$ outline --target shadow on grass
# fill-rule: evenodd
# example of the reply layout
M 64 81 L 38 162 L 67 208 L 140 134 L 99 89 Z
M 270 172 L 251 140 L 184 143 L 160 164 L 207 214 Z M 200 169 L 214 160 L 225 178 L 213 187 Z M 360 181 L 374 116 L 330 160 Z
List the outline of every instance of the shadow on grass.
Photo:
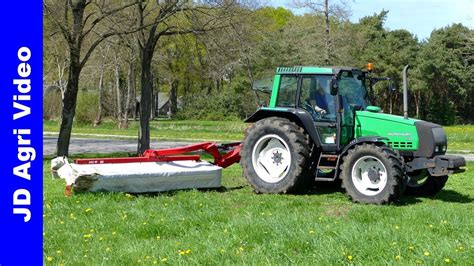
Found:
M 470 203 L 474 202 L 474 198 L 472 198 L 468 195 L 462 194 L 453 190 L 442 190 L 432 199 L 436 200 L 440 200 L 445 202 L 462 203 Z
M 138 193 L 126 193 L 133 196 L 154 197 L 159 197 L 174 196 L 179 193 L 184 192 L 195 190 L 194 188 L 191 188 L 187 189 L 183 189 L 167 191 L 160 192 Z M 227 187 L 221 186 L 222 187 L 212 188 L 196 188 L 196 190 L 204 193 L 209 192 L 226 193 L 231 192 L 235 190 L 239 190 L 245 188 L 246 186 Z M 103 193 L 116 193 L 114 192 L 100 192 Z
M 414 204 L 422 202 L 420 198 L 428 198 L 434 200 L 439 200 L 444 202 L 461 203 L 463 204 L 470 203 L 474 202 L 474 198 L 472 198 L 468 195 L 465 195 L 455 191 L 451 190 L 442 190 L 442 191 L 437 194 L 437 195 L 430 197 L 419 197 L 403 195 L 398 202 L 393 205 L 398 206 L 402 206 Z

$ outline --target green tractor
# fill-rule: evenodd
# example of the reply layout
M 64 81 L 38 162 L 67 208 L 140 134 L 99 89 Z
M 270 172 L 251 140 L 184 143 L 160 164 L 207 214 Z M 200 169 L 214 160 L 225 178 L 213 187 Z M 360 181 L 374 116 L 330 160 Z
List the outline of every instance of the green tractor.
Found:
M 464 171 L 460 167 L 465 166 L 464 157 L 446 155 L 447 145 L 447 137 L 442 127 L 436 124 L 407 117 L 406 66 L 404 70 L 404 117 L 382 113 L 380 107 L 372 106 L 369 101 L 373 83 L 378 81 L 391 79 L 371 77 L 371 71 L 344 67 L 279 67 L 275 74 L 268 107 L 261 107 L 245 121 L 252 125 L 247 129 L 241 152 L 241 163 L 245 176 L 257 193 L 289 193 L 308 188 L 315 181 L 334 181 L 338 178 L 342 180 L 342 186 L 353 202 L 383 204 L 396 201 L 403 193 L 418 196 L 433 196 L 443 188 L 450 174 Z

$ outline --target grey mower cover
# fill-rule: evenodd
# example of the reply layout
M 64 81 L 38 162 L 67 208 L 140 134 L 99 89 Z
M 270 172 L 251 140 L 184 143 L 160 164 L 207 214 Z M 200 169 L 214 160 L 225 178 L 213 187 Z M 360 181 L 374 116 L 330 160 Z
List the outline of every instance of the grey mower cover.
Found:
M 222 168 L 205 161 L 198 162 L 194 161 L 154 162 L 121 163 L 107 164 L 80 164 L 68 163 L 67 158 L 56 158 L 52 163 L 53 176 L 58 176 L 66 181 L 67 185 L 73 185 L 75 191 L 88 191 L 92 192 L 103 191 L 139 193 L 154 192 L 158 192 L 181 189 L 196 188 L 215 188 L 221 186 L 221 178 Z

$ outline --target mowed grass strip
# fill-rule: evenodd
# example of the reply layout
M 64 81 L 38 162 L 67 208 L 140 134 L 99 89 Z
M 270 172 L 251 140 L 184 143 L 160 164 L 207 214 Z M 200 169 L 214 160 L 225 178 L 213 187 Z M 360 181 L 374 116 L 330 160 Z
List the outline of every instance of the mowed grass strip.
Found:
M 239 141 L 243 138 L 244 130 L 248 125 L 241 121 L 201 121 L 179 120 L 156 120 L 150 122 L 150 132 L 151 138 L 157 139 L 178 140 L 190 140 L 235 141 Z M 73 130 L 73 134 L 95 134 L 114 135 L 138 137 L 139 125 L 138 121 L 131 121 L 128 129 L 118 129 L 115 122 L 107 121 L 96 127 L 89 125 L 74 124 Z M 43 122 L 44 132 L 59 132 L 59 121 L 48 120 Z
M 223 189 L 177 191 L 152 195 L 132 195 L 124 193 L 85 193 L 64 197 L 64 181 L 49 178 L 49 161 L 44 161 L 44 260 L 46 264 L 104 264 L 108 265 L 173 264 L 351 264 L 421 264 L 438 265 L 448 263 L 463 265 L 472 264 L 474 258 L 474 163 L 468 163 L 467 172 L 450 177 L 444 190 L 434 198 L 422 198 L 404 197 L 398 205 L 380 206 L 354 204 L 349 201 L 337 184 L 323 183 L 311 193 L 304 195 L 263 195 L 255 194 L 242 176 L 240 167 L 236 164 L 223 172 Z

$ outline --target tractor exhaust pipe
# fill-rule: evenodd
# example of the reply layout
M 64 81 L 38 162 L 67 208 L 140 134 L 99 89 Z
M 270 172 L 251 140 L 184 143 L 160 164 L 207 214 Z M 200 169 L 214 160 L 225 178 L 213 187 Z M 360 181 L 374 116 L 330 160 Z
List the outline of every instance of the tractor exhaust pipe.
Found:
M 407 73 L 410 66 L 408 64 L 404 66 L 403 71 L 403 106 L 404 118 L 407 119 L 408 119 L 408 90 L 407 77 Z

